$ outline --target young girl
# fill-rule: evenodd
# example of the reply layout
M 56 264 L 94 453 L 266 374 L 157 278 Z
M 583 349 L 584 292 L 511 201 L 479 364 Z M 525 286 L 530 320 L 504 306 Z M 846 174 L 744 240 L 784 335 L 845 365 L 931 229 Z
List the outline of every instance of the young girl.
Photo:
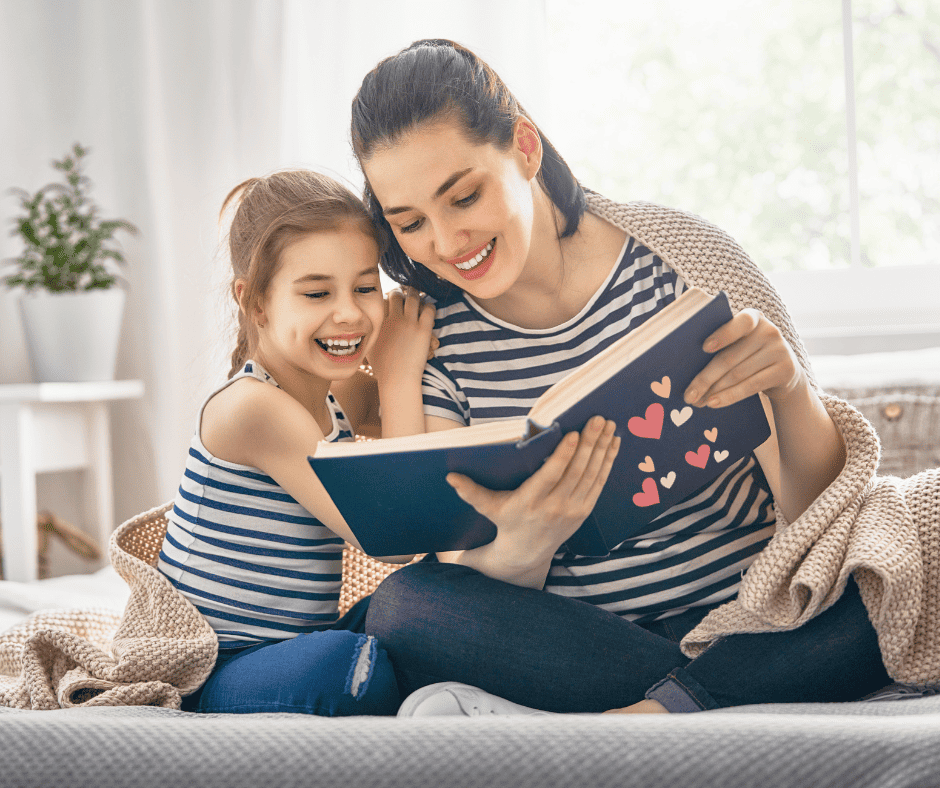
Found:
M 774 431 L 768 442 L 602 559 L 575 555 L 564 546 L 592 506 L 569 481 L 566 458 L 550 460 L 514 492 L 492 492 L 457 474 L 447 477 L 460 496 L 497 524 L 497 539 L 484 547 L 403 568 L 384 582 L 373 597 L 366 630 L 383 639 L 405 689 L 417 690 L 433 682 L 462 682 L 529 707 L 567 713 L 611 710 L 682 711 L 773 701 L 853 700 L 888 683 L 876 636 L 854 583 L 816 609 L 832 606 L 804 626 L 798 592 L 781 591 L 756 615 L 752 608 L 765 589 L 751 589 L 750 608 L 735 605 L 743 576 L 779 532 L 778 556 L 786 553 L 785 531 L 841 474 L 847 451 L 831 413 L 846 412 L 837 401 L 824 402 L 814 385 L 804 351 L 772 286 L 730 237 L 694 216 L 643 202 L 619 205 L 585 190 L 500 78 L 473 53 L 450 41 L 427 39 L 383 61 L 365 77 L 352 108 L 352 144 L 367 181 L 366 203 L 393 238 L 382 265 L 393 279 L 435 296 L 438 349 L 423 375 L 426 430 L 446 429 L 524 414 L 547 387 L 669 303 L 687 286 L 727 291 L 737 315 L 704 343 L 713 358 L 681 395 L 688 406 L 718 408 L 760 392 Z M 406 709 L 465 710 L 492 706 L 493 699 L 472 689 L 447 684 L 415 693 Z M 711 632 L 730 633 L 705 649 L 681 650 L 679 642 L 707 617 Z M 821 503 L 813 515 L 823 524 L 836 513 Z M 600 421 L 586 430 L 610 431 Z
M 386 311 L 377 263 L 386 241 L 356 196 L 333 180 L 310 171 L 288 171 L 246 181 L 231 191 L 222 208 L 238 200 L 228 239 L 233 275 L 232 292 L 239 309 L 239 333 L 228 381 L 211 394 L 202 407 L 159 560 L 159 569 L 204 615 L 219 636 L 219 658 L 205 686 L 184 701 L 185 709 L 204 712 L 294 712 L 324 715 L 393 714 L 400 698 L 389 660 L 374 638 L 361 634 L 362 604 L 338 621 L 343 541 L 358 543 L 306 462 L 318 441 L 354 440 L 354 428 L 329 390 L 331 382 L 353 377 L 367 353 L 373 363 L 384 407 L 383 431 L 404 435 L 421 425 L 420 401 L 416 392 L 429 346 L 433 310 L 414 295 L 392 297 L 389 333 L 381 334 Z

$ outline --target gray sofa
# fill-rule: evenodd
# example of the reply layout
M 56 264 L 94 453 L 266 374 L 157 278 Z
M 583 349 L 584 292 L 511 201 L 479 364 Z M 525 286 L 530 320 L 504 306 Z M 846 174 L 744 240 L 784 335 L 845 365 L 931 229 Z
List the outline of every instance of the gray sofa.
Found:
M 324 719 L 302 715 L 199 715 L 157 708 L 81 708 L 35 712 L 0 708 L 0 786 L 204 786 L 288 788 L 292 786 L 406 786 L 546 788 L 564 786 L 719 787 L 802 788 L 806 786 L 920 788 L 940 785 L 940 695 L 926 695 L 840 704 L 757 705 L 686 715 L 508 717 L 403 719 L 387 718 Z M 855 403 L 875 425 L 883 441 L 882 472 L 904 476 L 926 467 L 940 466 L 940 385 L 892 385 L 828 389 Z

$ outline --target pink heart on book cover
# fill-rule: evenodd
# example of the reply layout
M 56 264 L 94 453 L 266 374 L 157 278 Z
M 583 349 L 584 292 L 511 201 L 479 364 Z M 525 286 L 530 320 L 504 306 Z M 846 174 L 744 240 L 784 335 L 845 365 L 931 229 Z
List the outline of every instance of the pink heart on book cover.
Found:
M 655 464 L 650 456 L 646 456 L 643 462 L 638 465 L 638 469 L 646 473 L 651 473 L 655 471 Z
M 663 406 L 658 403 L 653 403 L 646 408 L 645 418 L 637 416 L 631 417 L 628 422 L 628 429 L 630 433 L 638 437 L 648 438 L 658 440 L 661 435 L 665 412 Z
M 709 442 L 714 443 L 717 437 L 717 428 L 713 428 L 709 430 L 705 430 L 703 434 Z
M 707 463 L 710 452 L 710 447 L 706 444 L 702 444 L 696 452 L 688 451 L 685 456 L 686 462 L 695 467 L 704 468 Z
M 642 492 L 633 494 L 633 503 L 638 507 L 648 507 L 659 503 L 660 499 L 655 481 L 651 478 L 645 478 L 642 483 Z
M 654 381 L 649 385 L 654 394 L 664 399 L 668 399 L 671 392 L 671 381 L 668 376 L 664 376 L 661 381 Z

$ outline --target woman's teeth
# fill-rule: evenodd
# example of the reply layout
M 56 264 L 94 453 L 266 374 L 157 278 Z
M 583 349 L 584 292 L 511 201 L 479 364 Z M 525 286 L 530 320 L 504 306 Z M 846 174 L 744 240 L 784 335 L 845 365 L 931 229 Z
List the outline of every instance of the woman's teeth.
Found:
M 455 267 L 463 271 L 467 271 L 477 267 L 480 264 L 488 257 L 493 247 L 493 240 L 487 244 L 487 245 L 477 256 L 463 263 L 455 264 Z
M 332 355 L 339 356 L 346 356 L 353 355 L 357 352 L 363 337 L 351 339 L 328 339 L 324 340 L 316 339 L 317 343 L 325 350 Z

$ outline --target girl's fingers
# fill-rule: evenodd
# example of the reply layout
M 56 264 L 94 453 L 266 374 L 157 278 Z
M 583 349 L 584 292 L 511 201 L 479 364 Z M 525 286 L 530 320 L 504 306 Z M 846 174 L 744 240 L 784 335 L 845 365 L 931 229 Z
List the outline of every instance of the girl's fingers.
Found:
M 417 322 L 422 300 L 419 294 L 409 287 L 404 296 L 403 307 L 403 315 L 411 322 Z
M 401 290 L 395 289 L 390 291 L 386 300 L 386 317 L 392 316 L 393 317 L 401 315 L 404 301 L 404 295 Z

